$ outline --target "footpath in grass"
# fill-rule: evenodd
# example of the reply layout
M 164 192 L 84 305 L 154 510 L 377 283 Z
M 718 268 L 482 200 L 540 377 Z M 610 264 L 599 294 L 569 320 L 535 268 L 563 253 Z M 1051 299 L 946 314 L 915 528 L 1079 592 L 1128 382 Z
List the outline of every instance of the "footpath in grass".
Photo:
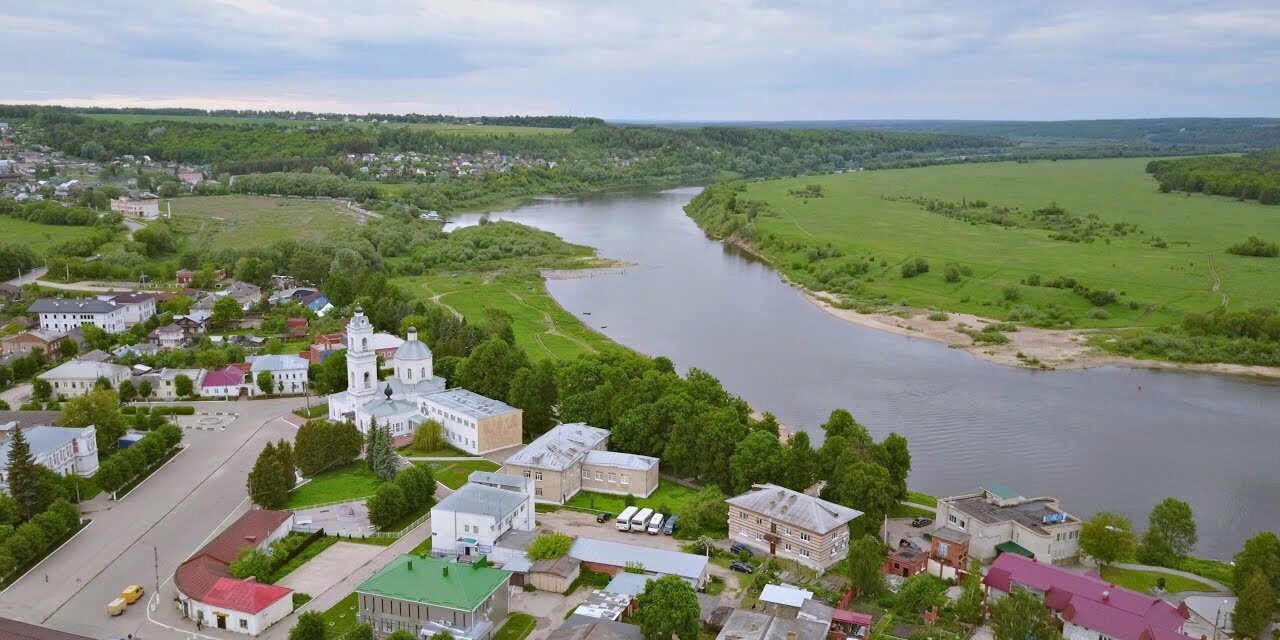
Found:
M 363 461 L 357 461 L 348 465 L 313 476 L 310 481 L 292 491 L 284 509 L 295 509 L 322 504 L 363 498 L 372 496 L 383 482 L 367 469 Z
M 1180 576 L 1167 574 L 1155 571 L 1126 569 L 1108 566 L 1104 566 L 1100 568 L 1101 578 L 1111 583 L 1140 593 L 1149 594 L 1156 586 L 1159 579 L 1163 578 L 1165 582 L 1165 590 L 1171 593 L 1176 593 L 1186 591 L 1215 591 L 1207 584 Z
M 536 625 L 536 620 L 532 615 L 520 612 L 510 614 L 512 615 L 493 637 L 493 640 L 521 640 L 530 634 Z
M 470 474 L 475 471 L 494 472 L 500 468 L 498 464 L 485 460 L 461 460 L 456 462 L 442 461 L 424 461 L 415 463 L 430 468 L 435 480 L 454 490 L 458 489 L 465 485 Z

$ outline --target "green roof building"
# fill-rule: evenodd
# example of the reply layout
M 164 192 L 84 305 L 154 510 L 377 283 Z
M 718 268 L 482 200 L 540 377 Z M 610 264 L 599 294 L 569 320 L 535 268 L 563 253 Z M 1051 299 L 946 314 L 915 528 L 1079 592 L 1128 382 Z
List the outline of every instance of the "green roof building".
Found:
M 412 555 L 401 555 L 356 588 L 359 609 L 358 620 L 372 626 L 376 636 L 382 638 L 399 629 L 407 630 L 420 638 L 442 631 L 450 633 L 458 640 L 489 640 L 508 615 L 508 591 L 510 571 Z

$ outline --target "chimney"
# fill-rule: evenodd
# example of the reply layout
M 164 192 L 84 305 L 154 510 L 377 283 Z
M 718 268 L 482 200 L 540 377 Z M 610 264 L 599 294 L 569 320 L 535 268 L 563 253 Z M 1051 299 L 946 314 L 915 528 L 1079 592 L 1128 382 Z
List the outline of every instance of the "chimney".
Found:
M 414 570 L 413 569 L 413 561 L 409 560 L 407 564 L 407 569 L 410 571 Z
M 257 541 L 257 536 L 248 535 L 243 538 L 248 542 L 256 547 Z
M 443 577 L 447 578 L 449 574 L 449 570 L 447 566 L 446 566 L 444 567 L 443 568 Z

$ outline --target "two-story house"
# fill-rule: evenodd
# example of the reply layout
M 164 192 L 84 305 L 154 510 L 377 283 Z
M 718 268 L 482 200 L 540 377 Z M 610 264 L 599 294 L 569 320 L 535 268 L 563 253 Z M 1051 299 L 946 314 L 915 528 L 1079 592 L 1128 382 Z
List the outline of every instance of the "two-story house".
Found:
M 96 297 L 100 300 L 113 303 L 124 311 L 124 323 L 127 328 L 144 322 L 156 314 L 158 294 L 149 292 L 127 291 L 126 292 L 102 294 Z
M 491 553 L 494 542 L 507 531 L 533 531 L 535 527 L 532 479 L 496 473 L 472 472 L 468 483 L 439 502 L 431 510 L 432 550 L 466 557 Z
M 109 333 L 123 332 L 126 328 L 124 309 L 114 303 L 90 298 L 74 299 L 52 298 L 42 298 L 32 303 L 27 311 L 38 316 L 40 329 L 51 332 L 65 333 L 90 323 Z
M 581 491 L 648 497 L 657 489 L 659 458 L 607 451 L 609 431 L 581 423 L 570 423 L 556 426 L 508 458 L 502 467 L 505 473 L 533 478 L 535 482 L 535 496 L 538 501 L 562 504 Z
M 987 562 L 1000 553 L 1008 551 L 1032 557 L 1042 562 L 1057 564 L 1072 564 L 1079 557 L 1079 538 L 1082 522 L 1061 509 L 1057 499 L 1049 497 L 1026 498 L 1006 486 L 989 483 L 977 493 L 946 498 L 938 501 L 935 521 L 939 529 L 947 528 L 967 534 L 967 550 L 969 555 Z
M 487 566 L 465 564 L 406 554 L 394 559 L 357 588 L 357 620 L 372 627 L 377 638 L 385 638 L 396 630 L 405 630 L 417 637 L 428 637 L 440 632 L 447 632 L 456 640 L 490 640 L 507 617 L 509 610 L 509 572 Z
M 480 455 L 520 444 L 522 431 L 522 411 L 503 402 L 489 398 L 462 388 L 456 388 L 420 396 L 417 403 L 419 410 L 424 417 L 438 421 L 442 426 L 442 436 L 447 440 L 449 445 L 468 453 Z M 397 367 L 401 357 L 397 351 Z
M 92 391 L 95 384 L 100 378 L 105 379 L 113 389 L 118 388 L 119 384 L 131 377 L 131 370 L 127 367 L 111 363 L 80 360 L 71 360 L 36 376 L 50 383 L 54 395 L 69 398 L 84 395 Z
M 863 512 L 772 484 L 756 484 L 746 493 L 725 500 L 729 505 L 729 539 L 777 556 L 794 560 L 821 572 L 839 562 L 847 556 L 849 539 L 848 524 Z
M 272 393 L 282 393 L 286 394 L 301 393 L 307 388 L 308 378 L 308 361 L 295 355 L 263 355 L 251 357 L 251 366 L 252 382 L 256 385 L 259 372 L 268 371 L 272 377 L 274 387 Z M 255 395 L 260 394 L 262 390 L 254 390 Z
M 41 425 L 22 429 L 22 433 L 29 446 L 32 457 L 36 463 L 46 467 L 61 475 L 77 475 L 90 478 L 97 471 L 99 464 L 96 436 L 96 430 L 93 426 L 79 427 L 62 427 Z M 0 431 L 4 441 L 0 446 L 0 488 L 8 491 L 8 458 L 13 433 L 12 429 Z

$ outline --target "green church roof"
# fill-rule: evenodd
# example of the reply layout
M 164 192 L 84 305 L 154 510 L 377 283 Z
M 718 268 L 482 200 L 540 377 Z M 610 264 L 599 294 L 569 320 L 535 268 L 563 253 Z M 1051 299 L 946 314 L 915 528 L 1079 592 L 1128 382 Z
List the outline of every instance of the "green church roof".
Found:
M 485 601 L 493 592 L 508 580 L 510 572 L 490 567 L 481 567 L 410 555 L 401 555 L 360 585 L 356 590 L 360 593 L 464 611 L 472 611 Z

